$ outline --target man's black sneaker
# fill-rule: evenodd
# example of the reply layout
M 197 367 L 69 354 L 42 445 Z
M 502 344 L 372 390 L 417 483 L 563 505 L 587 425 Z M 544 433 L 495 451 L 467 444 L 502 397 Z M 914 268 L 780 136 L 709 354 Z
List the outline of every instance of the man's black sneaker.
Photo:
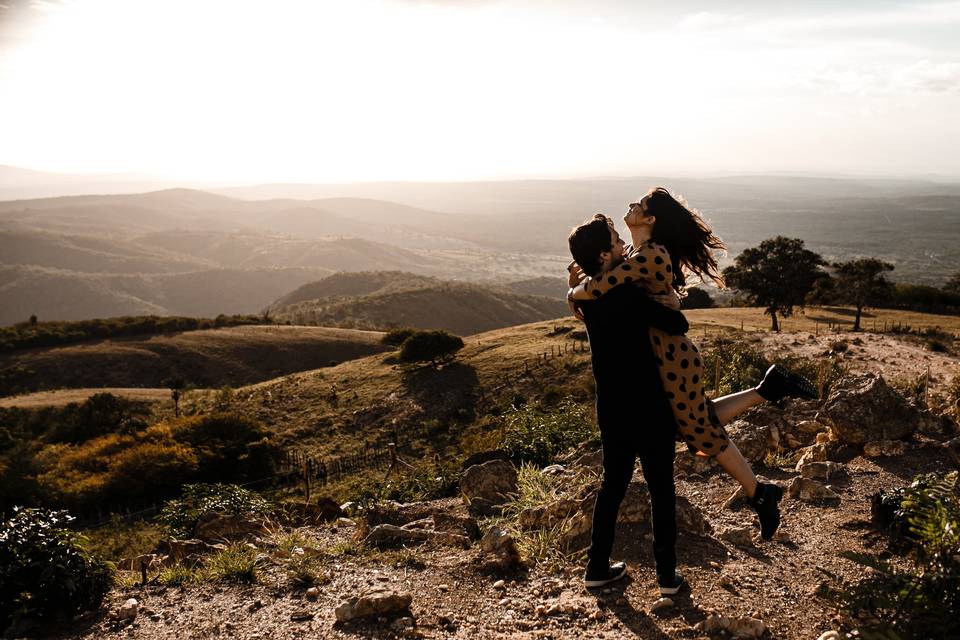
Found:
M 623 578 L 627 575 L 627 565 L 623 562 L 617 562 L 607 567 L 595 568 L 588 567 L 584 579 L 585 588 L 595 588 L 602 587 L 619 580 Z
M 803 376 L 789 371 L 780 365 L 774 364 L 767 370 L 762 381 L 755 389 L 765 400 L 776 403 L 787 397 L 796 397 L 814 400 L 819 399 L 819 395 L 815 387 L 808 379 Z
M 672 577 L 658 577 L 658 584 L 661 595 L 665 596 L 677 594 L 685 584 L 685 581 L 682 575 L 678 573 L 674 573 Z
M 779 502 L 783 495 L 783 489 L 774 484 L 758 482 L 754 495 L 748 502 L 756 512 L 759 518 L 761 527 L 761 536 L 765 541 L 772 538 L 780 524 Z

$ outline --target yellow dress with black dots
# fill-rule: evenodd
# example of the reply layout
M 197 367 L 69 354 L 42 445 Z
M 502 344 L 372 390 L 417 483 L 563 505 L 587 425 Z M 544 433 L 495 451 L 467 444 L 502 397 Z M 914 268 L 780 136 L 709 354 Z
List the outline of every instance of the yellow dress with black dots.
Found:
M 712 401 L 704 395 L 702 357 L 696 345 L 686 336 L 672 336 L 657 328 L 649 327 L 649 337 L 665 391 L 677 423 L 679 438 L 691 448 L 707 456 L 714 456 L 724 451 L 729 443 L 728 437 L 714 410 Z M 631 283 L 643 287 L 653 300 L 679 310 L 680 302 L 673 284 L 673 269 L 670 257 L 665 247 L 659 244 L 648 242 L 631 249 L 619 265 L 595 278 L 588 278 L 575 288 L 573 297 L 577 299 L 591 299 L 600 297 L 615 286 L 624 283 Z

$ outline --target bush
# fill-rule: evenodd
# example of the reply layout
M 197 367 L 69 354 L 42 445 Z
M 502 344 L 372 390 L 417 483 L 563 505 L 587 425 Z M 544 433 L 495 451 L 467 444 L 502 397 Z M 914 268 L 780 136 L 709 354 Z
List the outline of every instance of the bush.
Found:
M 681 300 L 683 309 L 692 309 L 711 308 L 715 307 L 715 302 L 706 290 L 697 287 L 693 287 L 686 290 L 686 296 Z
M 205 578 L 210 581 L 236 584 L 251 584 L 257 581 L 256 567 L 257 563 L 257 551 L 243 544 L 235 543 L 211 556 L 206 560 L 203 573 Z
M 58 620 L 98 607 L 112 584 L 113 574 L 111 565 L 83 550 L 81 537 L 66 527 L 72 519 L 66 512 L 15 508 L 12 517 L 0 525 L 0 633 L 30 619 Z
M 417 332 L 417 330 L 409 327 L 403 328 L 395 328 L 388 330 L 381 339 L 382 343 L 399 347 L 411 336 Z
M 517 462 L 529 462 L 541 466 L 550 465 L 557 455 L 596 436 L 597 432 L 592 420 L 583 405 L 576 403 L 572 398 L 566 398 L 553 407 L 548 408 L 538 404 L 527 404 L 521 407 L 513 407 L 503 417 L 503 439 L 502 448 L 509 453 L 512 459 Z
M 201 516 L 208 511 L 216 511 L 232 514 L 240 514 L 253 513 L 266 516 L 274 511 L 272 505 L 257 493 L 232 484 L 192 484 L 184 486 L 182 497 L 167 502 L 156 519 L 166 528 L 170 536 L 180 538 L 191 536 L 195 525 Z
M 454 358 L 456 352 L 463 348 L 464 344 L 462 339 L 445 331 L 420 331 L 411 335 L 402 343 L 399 357 L 401 362 L 429 362 L 434 368 L 443 363 L 448 362 Z
M 714 397 L 736 392 L 756 385 L 761 381 L 764 373 L 770 364 L 761 350 L 742 340 L 729 339 L 720 337 L 714 341 L 712 348 L 703 351 L 705 386 L 717 386 L 713 390 Z M 719 385 L 715 378 L 719 368 Z
M 931 474 L 917 477 L 911 486 L 875 500 L 875 513 L 892 534 L 896 549 L 907 550 L 907 564 L 887 562 L 873 555 L 848 552 L 842 555 L 873 571 L 857 584 L 844 584 L 838 594 L 841 606 L 860 620 L 860 636 L 865 638 L 896 637 L 908 639 L 960 637 L 960 620 L 955 613 L 960 610 L 960 501 L 957 494 L 957 471 L 946 475 Z

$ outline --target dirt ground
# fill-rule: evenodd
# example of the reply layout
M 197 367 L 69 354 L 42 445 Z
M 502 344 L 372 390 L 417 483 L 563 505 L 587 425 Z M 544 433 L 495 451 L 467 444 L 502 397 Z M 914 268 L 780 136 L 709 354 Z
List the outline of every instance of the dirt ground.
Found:
M 839 626 L 832 603 L 818 596 L 820 587 L 858 578 L 863 569 L 838 555 L 843 550 L 880 552 L 886 541 L 870 526 L 870 495 L 881 489 L 907 484 L 916 473 L 944 470 L 950 465 L 939 442 L 919 439 L 902 458 L 877 460 L 856 458 L 846 465 L 849 480 L 833 485 L 841 497 L 840 505 L 812 504 L 784 498 L 782 527 L 773 541 L 763 542 L 754 534 L 754 544 L 743 548 L 712 537 L 681 533 L 678 546 L 680 569 L 691 587 L 674 598 L 674 605 L 651 614 L 650 608 L 657 598 L 648 527 L 619 525 L 614 556 L 629 562 L 631 577 L 607 591 L 593 594 L 582 587 L 581 565 L 572 562 L 553 572 L 541 568 L 503 576 L 480 571 L 475 550 L 422 547 L 405 551 L 339 557 L 325 565 L 329 579 L 314 602 L 285 586 L 278 571 L 265 568 L 256 587 L 200 586 L 177 588 L 152 587 L 116 589 L 110 596 L 107 610 L 134 596 L 144 608 L 133 627 L 117 628 L 102 613 L 86 621 L 84 630 L 61 637 L 98 638 L 270 638 L 385 638 L 402 636 L 394 628 L 395 618 L 348 624 L 335 623 L 334 609 L 347 596 L 379 583 L 413 595 L 410 613 L 416 622 L 414 638 L 581 638 L 586 637 L 703 638 L 693 627 L 711 613 L 760 618 L 767 626 L 767 638 L 807 640 Z M 731 479 L 717 472 L 678 480 L 678 491 L 703 511 L 715 532 L 730 527 L 758 527 L 750 509 L 724 510 L 722 505 L 736 487 Z M 351 541 L 354 528 L 329 526 L 309 529 L 322 548 Z M 760 470 L 770 478 L 784 482 L 795 474 L 773 469 Z M 560 611 L 546 616 L 536 608 L 560 603 Z

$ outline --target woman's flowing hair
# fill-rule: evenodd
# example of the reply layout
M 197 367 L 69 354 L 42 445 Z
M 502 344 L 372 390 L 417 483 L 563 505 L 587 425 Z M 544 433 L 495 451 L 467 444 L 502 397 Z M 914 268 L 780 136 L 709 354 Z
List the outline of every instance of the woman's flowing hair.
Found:
M 687 205 L 686 200 L 674 198 L 664 187 L 657 187 L 649 191 L 645 214 L 657 217 L 650 240 L 665 245 L 673 261 L 674 284 L 679 287 L 685 286 L 686 282 L 685 272 L 695 274 L 703 281 L 708 278 L 714 281 L 718 286 L 723 287 L 724 283 L 713 251 L 724 251 L 726 247 L 721 239 L 716 236 L 697 211 Z

